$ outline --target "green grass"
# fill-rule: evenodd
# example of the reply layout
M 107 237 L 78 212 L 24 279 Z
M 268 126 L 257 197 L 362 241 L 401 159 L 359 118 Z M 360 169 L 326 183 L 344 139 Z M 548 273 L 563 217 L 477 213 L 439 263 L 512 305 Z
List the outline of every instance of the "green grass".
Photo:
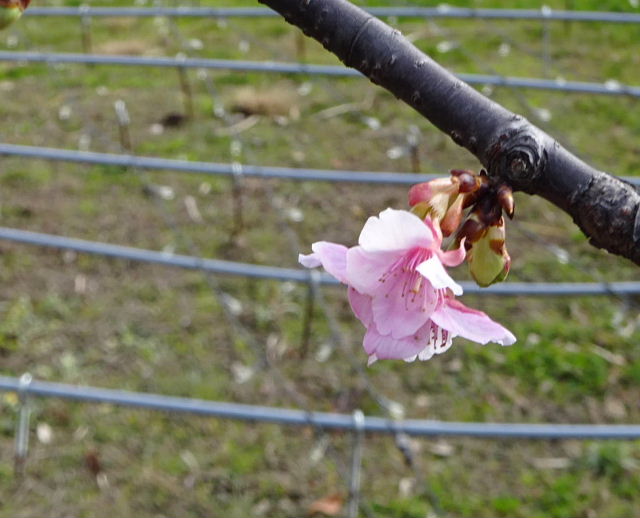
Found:
M 327 318 L 316 308 L 309 344 L 302 345 L 306 287 L 236 278 L 217 278 L 220 288 L 235 299 L 242 331 L 231 325 L 207 278 L 200 273 L 0 242 L 0 372 L 15 377 L 28 370 L 38 379 L 227 401 L 344 412 L 360 408 L 369 414 L 384 414 L 353 365 L 364 365 L 361 325 L 352 317 L 343 290 L 327 289 L 323 292 L 346 338 L 326 359 L 317 357 L 333 339 Z M 311 430 L 165 414 L 50 399 L 33 401 L 31 448 L 23 479 L 12 473 L 16 396 L 0 393 L 0 516 L 302 516 L 319 497 L 348 494 L 342 474 L 349 462 L 351 436 L 335 433 L 322 438 Z M 234 161 L 226 122 L 212 115 L 216 104 L 232 112 L 240 89 L 250 87 L 266 99 L 280 91 L 296 117 L 263 117 L 241 135 L 243 163 L 299 167 L 408 171 L 409 158 L 390 159 L 386 150 L 404 143 L 411 124 L 421 129 L 421 171 L 445 174 L 449 168 L 478 167 L 477 161 L 392 96 L 362 80 L 210 71 L 216 95 L 197 71 L 188 72 L 197 117 L 183 126 L 155 134 L 150 129 L 167 114 L 185 110 L 178 74 L 170 69 L 2 64 L 0 68 L 0 140 L 11 143 L 77 149 L 81 140 L 94 152 L 121 152 L 113 102 L 124 99 L 130 112 L 133 150 L 140 155 L 222 162 Z M 273 207 L 304 215 L 290 221 L 304 252 L 317 239 L 354 244 L 365 218 L 389 206 L 403 209 L 407 191 L 403 188 L 244 179 L 241 185 L 242 227 L 236 220 L 231 178 L 7 158 L 0 161 L 0 215 L 4 226 L 208 257 L 293 267 L 297 256 Z M 403 405 L 408 417 L 452 420 L 619 423 L 639 423 L 640 367 L 638 300 L 596 297 L 544 299 L 467 296 L 463 300 L 511 328 L 519 340 L 513 347 L 479 346 L 460 340 L 450 352 L 427 363 L 380 362 L 365 371 L 373 388 Z M 556 517 L 631 516 L 638 507 L 640 446 L 637 442 L 500 441 L 447 438 L 411 441 L 416 471 L 411 470 L 390 437 L 366 437 L 361 511 L 371 516 L 424 517 L 442 510 L 445 516 Z M 543 65 L 540 23 L 468 20 L 392 21 L 442 64 L 455 71 L 640 84 L 637 26 L 550 23 L 550 63 Z M 596 167 L 622 175 L 639 174 L 637 99 L 496 88 L 486 94 L 532 120 Z M 174 56 L 191 38 L 202 41 L 202 50 L 186 50 L 193 57 L 295 61 L 297 31 L 280 20 L 177 20 L 175 27 L 148 19 L 92 20 L 92 51 Z M 507 245 L 514 261 L 509 281 L 573 281 L 638 280 L 637 266 L 593 248 L 567 216 L 540 199 L 517 194 L 516 220 L 508 225 Z M 82 53 L 78 19 L 25 18 L 2 36 L 15 35 L 18 49 Z M 448 2 L 453 6 L 540 8 L 530 1 L 502 2 Z M 338 63 L 317 44 L 307 41 L 304 56 L 309 63 Z M 361 109 L 325 120 L 317 113 L 345 103 L 362 103 Z M 580 9 L 633 10 L 625 2 L 580 2 Z M 173 199 L 157 200 L 148 194 L 147 184 L 171 187 Z M 192 221 L 184 204 L 187 196 L 194 198 L 203 221 Z M 54 433 L 50 443 L 39 441 L 36 431 L 46 423 Z M 101 467 L 98 479 L 87 466 L 86 456 L 96 455 Z M 382 128 L 373 130 L 362 117 L 377 117 Z M 279 372 L 261 367 L 265 353 Z M 553 9 L 571 7 L 575 2 L 548 2 Z M 453 42 L 455 49 L 442 53 L 441 41 Z M 538 118 L 542 109 L 552 114 L 549 121 Z M 470 278 L 462 267 L 455 278 Z M 359 4 L 389 5 L 383 0 Z M 231 4 L 210 0 L 205 5 Z

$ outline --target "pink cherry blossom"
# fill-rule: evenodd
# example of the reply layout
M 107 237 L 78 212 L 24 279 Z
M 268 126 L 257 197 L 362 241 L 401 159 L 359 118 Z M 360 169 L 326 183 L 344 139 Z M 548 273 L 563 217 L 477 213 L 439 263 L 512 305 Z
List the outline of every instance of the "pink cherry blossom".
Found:
M 464 260 L 465 251 L 463 242 L 457 250 L 441 251 L 442 235 L 439 226 L 428 217 L 423 220 L 408 211 L 387 209 L 375 217 L 369 218 L 361 232 L 358 246 L 348 248 L 339 244 L 321 241 L 312 245 L 312 254 L 299 256 L 300 263 L 307 267 L 323 266 L 328 273 L 347 285 L 350 304 L 355 314 L 366 328 L 363 345 L 371 364 L 379 359 L 428 360 L 435 354 L 441 354 L 451 347 L 453 338 L 460 336 L 485 345 L 489 341 L 511 346 L 516 340 L 513 334 L 482 312 L 466 307 L 453 296 L 462 294 L 462 287 L 449 276 L 443 266 L 457 266 Z

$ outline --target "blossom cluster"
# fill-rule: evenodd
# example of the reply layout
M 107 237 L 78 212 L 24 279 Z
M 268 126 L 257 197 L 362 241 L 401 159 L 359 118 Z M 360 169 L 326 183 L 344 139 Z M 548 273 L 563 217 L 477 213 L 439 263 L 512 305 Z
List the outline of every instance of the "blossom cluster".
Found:
M 363 344 L 369 365 L 380 359 L 427 360 L 448 350 L 457 336 L 483 344 L 490 342 L 511 346 L 516 340 L 512 333 L 480 311 L 469 308 L 456 299 L 464 290 L 448 273 L 445 267 L 456 267 L 470 255 L 489 273 L 485 275 L 481 268 L 471 268 L 475 280 L 494 282 L 505 275 L 509 262 L 504 245 L 504 222 L 500 222 L 502 209 L 488 219 L 480 209 L 472 208 L 463 224 L 465 201 L 481 189 L 484 182 L 479 176 L 464 172 L 443 181 L 439 180 L 414 186 L 409 193 L 409 203 L 413 208 L 412 212 L 389 208 L 367 220 L 359 236 L 358 245 L 348 248 L 344 245 L 323 241 L 313 243 L 311 254 L 298 256 L 300 263 L 309 268 L 321 266 L 330 274 L 348 286 L 348 297 L 354 313 L 366 328 Z M 443 236 L 455 234 L 451 250 L 442 250 Z M 504 207 L 505 203 L 497 198 L 494 191 L 484 189 L 499 206 Z M 502 229 L 501 242 L 496 245 L 497 233 L 492 228 Z M 513 201 L 505 210 L 512 215 Z

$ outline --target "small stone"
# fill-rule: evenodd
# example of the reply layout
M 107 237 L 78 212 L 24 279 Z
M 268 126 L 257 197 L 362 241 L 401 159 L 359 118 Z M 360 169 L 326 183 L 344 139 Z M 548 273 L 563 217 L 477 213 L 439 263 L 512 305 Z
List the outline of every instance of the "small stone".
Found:
M 53 437 L 53 433 L 52 429 L 50 425 L 44 422 L 40 422 L 37 426 L 36 431 L 36 435 L 39 441 L 43 444 L 51 444 Z

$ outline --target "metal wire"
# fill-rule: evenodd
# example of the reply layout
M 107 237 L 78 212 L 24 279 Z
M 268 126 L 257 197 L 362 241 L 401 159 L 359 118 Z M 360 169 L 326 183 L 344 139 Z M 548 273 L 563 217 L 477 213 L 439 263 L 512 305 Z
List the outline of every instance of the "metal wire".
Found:
M 420 18 L 443 18 L 458 19 L 463 18 L 518 20 L 542 20 L 623 23 L 640 23 L 640 14 L 629 12 L 576 11 L 568 10 L 553 10 L 547 7 L 539 10 L 525 9 L 458 8 L 444 5 L 436 7 L 369 7 L 363 9 L 371 14 L 380 17 L 386 16 Z M 264 18 L 281 16 L 267 8 L 240 8 L 226 7 L 220 8 L 198 7 L 136 7 L 132 8 L 114 7 L 93 7 L 85 5 L 78 7 L 32 7 L 25 12 L 25 16 L 42 17 L 79 16 L 90 17 L 154 17 L 158 16 L 169 17 L 243 18 Z
M 197 257 L 143 249 L 34 232 L 4 227 L 0 227 L 0 239 L 28 244 L 60 249 L 73 250 L 78 252 L 189 269 L 254 278 L 305 283 L 310 283 L 310 271 L 306 270 L 260 265 Z M 480 288 L 474 282 L 459 282 L 467 294 L 506 296 L 575 296 L 628 295 L 640 295 L 640 282 L 560 283 L 534 283 L 516 282 L 494 285 L 488 288 Z M 340 285 L 339 281 L 328 275 L 322 273 L 318 282 L 324 285 Z
M 233 163 L 223 163 L 190 161 L 120 154 L 104 153 L 0 143 L 0 155 L 68 162 L 118 166 L 128 168 L 167 170 L 198 174 L 230 176 L 237 174 Z M 411 185 L 433 179 L 443 175 L 388 172 L 369 172 L 350 170 L 336 170 L 259 166 L 242 164 L 242 176 L 306 181 L 341 182 L 353 183 Z M 633 185 L 640 185 L 640 177 L 620 177 Z
M 110 404 L 154 410 L 240 420 L 265 422 L 285 425 L 310 426 L 334 430 L 355 431 L 361 427 L 364 432 L 386 434 L 405 433 L 412 436 L 461 436 L 497 439 L 502 438 L 525 439 L 640 439 L 640 425 L 541 424 L 524 423 L 447 422 L 431 420 L 408 420 L 396 421 L 374 416 L 364 416 L 361 425 L 356 425 L 351 414 L 316 412 L 310 413 L 302 410 L 212 401 L 161 395 L 48 382 L 34 381 L 23 392 L 32 396 L 53 397 L 78 401 Z M 0 376 L 0 391 L 20 391 L 20 379 L 14 377 Z
M 0 144 L 0 155 L 42 159 L 56 161 L 108 165 L 143 169 L 166 170 L 200 174 L 234 176 L 236 170 L 233 163 L 219 163 L 190 161 L 118 154 L 92 152 L 8 144 Z M 348 170 L 333 170 L 259 166 L 243 164 L 242 171 L 244 177 L 276 178 L 303 181 L 317 181 L 409 185 L 433 179 L 439 175 L 385 172 L 368 172 Z M 640 185 L 640 178 L 635 179 Z
M 0 51 L 0 61 L 24 63 L 31 62 L 53 64 L 78 64 L 111 65 L 145 67 L 196 68 L 251 72 L 312 75 L 322 75 L 336 77 L 363 77 L 359 71 L 341 66 L 265 61 L 254 61 L 199 58 L 183 58 L 113 55 L 62 53 Z M 625 85 L 614 81 L 599 83 L 531 78 L 508 77 L 482 74 L 456 73 L 458 78 L 470 84 L 512 87 L 607 95 L 626 95 L 640 98 L 640 86 Z

